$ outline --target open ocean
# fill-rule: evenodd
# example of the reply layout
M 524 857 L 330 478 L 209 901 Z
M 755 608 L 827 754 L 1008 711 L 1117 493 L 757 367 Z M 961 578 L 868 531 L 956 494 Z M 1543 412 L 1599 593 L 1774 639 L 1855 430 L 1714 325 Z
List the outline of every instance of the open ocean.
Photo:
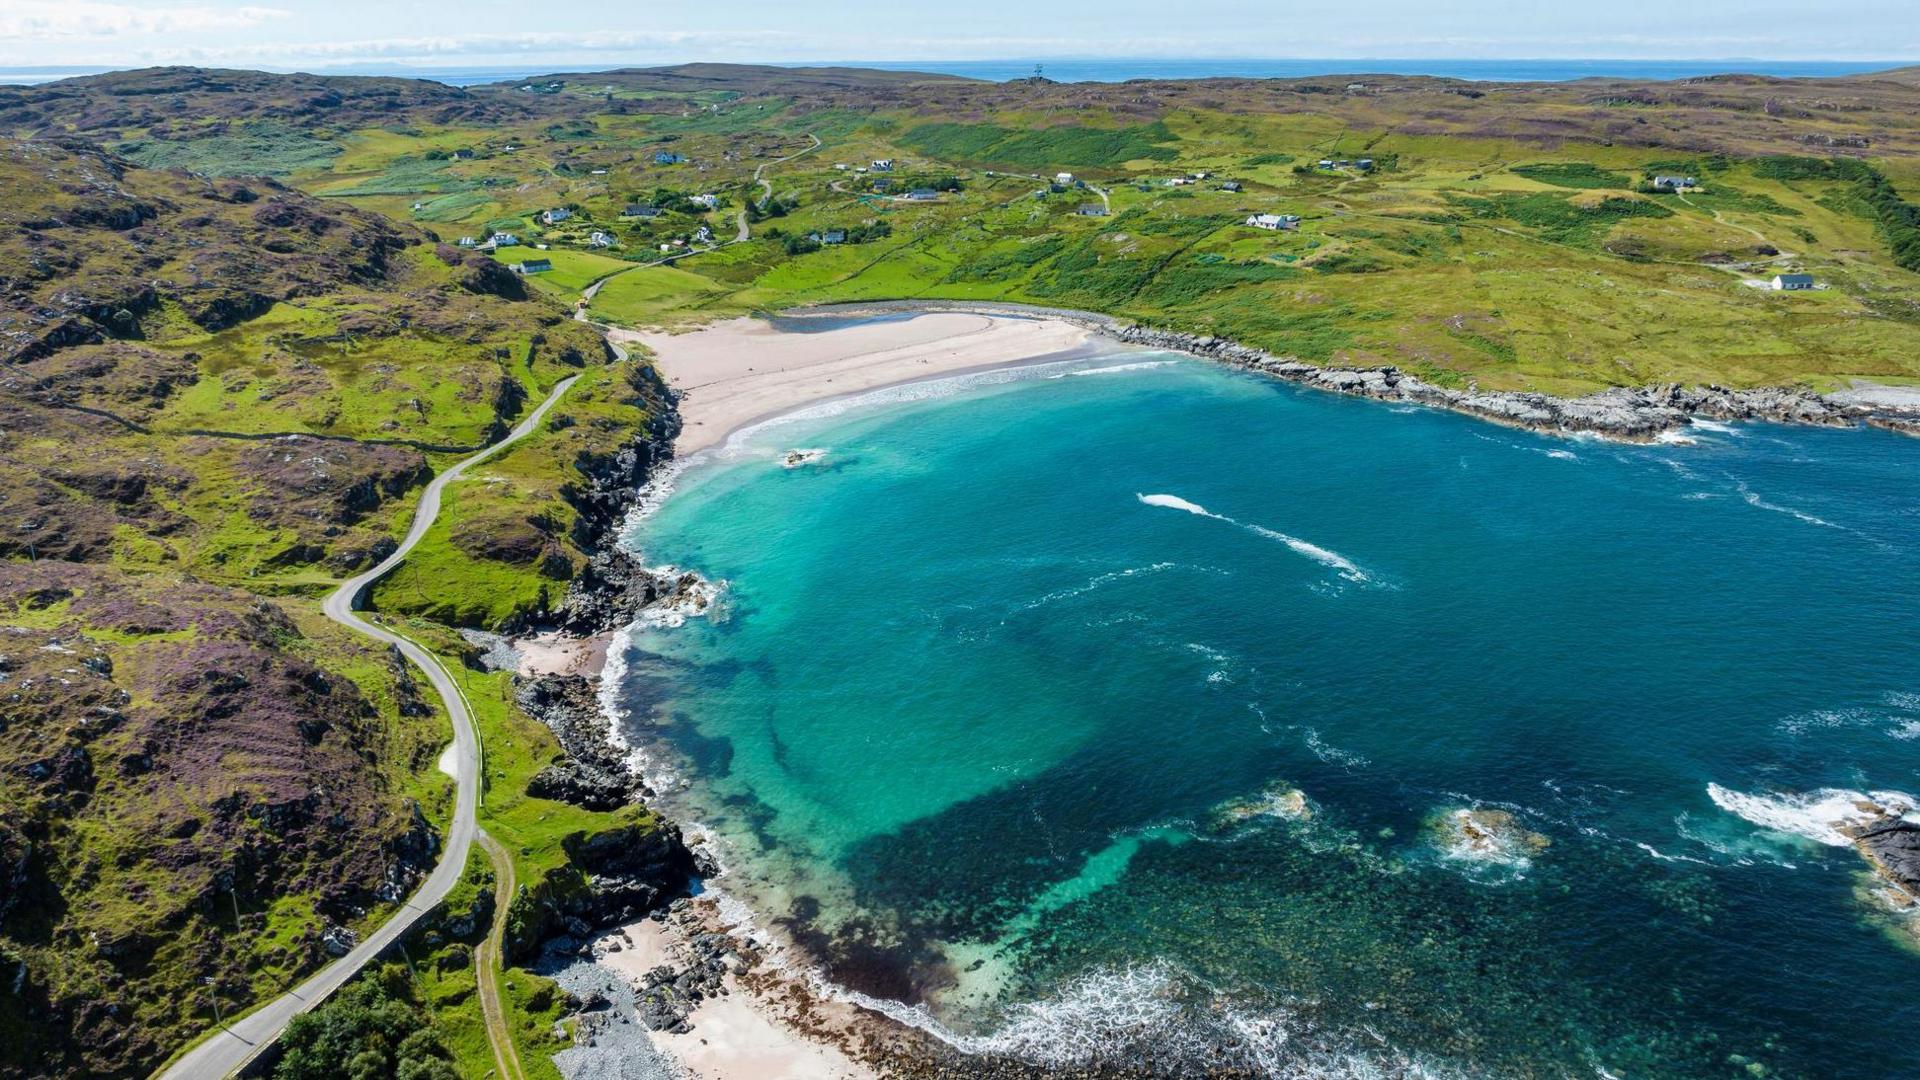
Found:
M 1031 76 L 1039 65 L 1047 77 L 1064 82 L 1118 82 L 1131 79 L 1290 78 L 1355 74 L 1427 75 L 1478 81 L 1564 81 L 1591 77 L 1668 80 L 1734 72 L 1799 78 L 1830 77 L 1891 69 L 1920 61 L 1775 61 L 1751 59 L 1643 60 L 1599 59 L 1157 59 L 1153 58 L 1055 59 L 1022 60 L 814 61 L 804 66 L 843 66 L 930 72 L 997 81 Z M 558 73 L 600 71 L 626 66 L 653 66 L 674 61 L 622 62 L 597 58 L 591 67 L 565 65 L 460 67 L 329 66 L 318 73 L 344 75 L 393 75 L 434 80 L 456 86 L 474 86 Z M 100 68 L 65 67 L 0 70 L 0 85 L 31 84 L 99 72 Z
M 798 413 L 693 466 L 630 540 L 647 556 L 727 582 L 718 615 L 634 629 L 608 689 L 656 774 L 679 777 L 665 808 L 712 830 L 728 870 L 721 885 L 787 925 L 843 990 L 963 1046 L 1055 1065 L 1133 1060 L 1174 1074 L 1219 1064 L 1271 1076 L 1911 1077 L 1920 1018 L 1920 922 L 1892 907 L 1836 828 L 1856 794 L 1920 791 L 1920 443 L 1887 432 L 1705 424 L 1690 445 L 1631 446 L 1540 437 L 1449 414 L 1331 396 L 1169 355 L 1134 352 L 914 385 Z M 823 450 L 817 463 L 785 469 L 780 451 Z M 1466 811 L 1495 835 L 1475 841 L 1458 830 Z

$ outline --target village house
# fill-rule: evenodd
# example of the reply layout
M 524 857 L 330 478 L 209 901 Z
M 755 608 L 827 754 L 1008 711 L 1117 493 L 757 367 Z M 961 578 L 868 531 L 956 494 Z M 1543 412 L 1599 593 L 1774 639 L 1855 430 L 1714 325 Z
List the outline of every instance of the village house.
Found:
M 713 234 L 710 228 L 705 225 L 698 226 L 693 234 L 693 240 L 697 243 L 710 243 L 713 239 Z
M 461 148 L 453 151 L 451 155 L 452 160 L 461 161 L 471 160 L 475 158 L 475 151 L 469 148 Z
M 937 199 L 939 193 L 933 189 L 929 188 L 913 188 L 908 195 L 908 199 L 916 201 L 929 201 Z
M 622 209 L 621 216 L 626 218 L 649 219 L 658 218 L 663 213 L 659 208 L 648 205 L 631 204 Z
M 1778 274 L 1771 280 L 1771 289 L 1778 291 L 1793 291 L 1810 290 L 1815 288 L 1815 279 L 1811 274 Z
M 1697 186 L 1696 177 L 1672 175 L 1655 175 L 1652 180 L 1652 185 L 1656 190 L 1677 191 L 1689 189 Z
M 1266 213 L 1252 215 L 1246 219 L 1245 225 L 1271 231 L 1296 229 L 1301 219 L 1296 215 L 1283 215 Z
M 1079 216 L 1092 217 L 1103 217 L 1108 215 L 1105 205 L 1098 203 L 1086 203 L 1079 206 L 1078 212 Z
M 871 163 L 871 170 L 877 172 L 892 171 L 895 164 L 894 159 L 874 159 Z
M 588 241 L 590 246 L 598 248 L 607 248 L 616 245 L 616 239 L 610 234 L 600 231 L 595 231 L 590 234 Z
M 834 229 L 833 230 L 817 231 L 809 234 L 808 239 L 815 243 L 826 245 L 836 245 L 843 244 L 846 240 L 846 234 L 844 230 Z
M 511 269 L 517 274 L 524 276 L 537 273 L 552 271 L 552 264 L 551 259 L 542 259 L 529 259 L 511 265 Z
M 872 187 L 877 192 L 886 192 L 892 189 L 893 183 L 892 179 L 888 178 L 877 178 L 872 181 Z
M 472 236 L 463 236 L 458 241 L 458 246 L 464 248 L 473 248 L 478 246 L 478 240 Z
M 719 202 L 719 198 L 716 194 L 704 193 L 690 197 L 689 201 L 708 210 L 717 209 Z
M 1062 185 L 1072 185 L 1075 181 L 1075 176 L 1070 172 L 1058 172 L 1055 177 L 1055 183 Z
M 656 165 L 672 165 L 682 163 L 686 160 L 682 155 L 668 151 L 659 151 L 654 154 L 653 160 Z
M 540 216 L 542 223 L 550 226 L 558 224 L 567 220 L 572 216 L 572 212 L 564 208 L 554 208 L 543 212 Z
M 504 247 L 517 245 L 521 242 L 516 235 L 508 232 L 495 232 L 489 238 L 488 243 L 496 247 Z

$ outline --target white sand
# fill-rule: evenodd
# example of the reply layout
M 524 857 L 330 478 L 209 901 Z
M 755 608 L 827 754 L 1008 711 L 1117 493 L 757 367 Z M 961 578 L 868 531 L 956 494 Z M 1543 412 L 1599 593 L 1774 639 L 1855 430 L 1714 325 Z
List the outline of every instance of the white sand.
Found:
M 688 1015 L 693 1030 L 685 1034 L 650 1032 L 653 1044 L 702 1080 L 869 1080 L 876 1074 L 827 1042 L 806 1037 L 779 1019 L 780 1008 L 746 990 L 732 974 L 725 977 L 730 994 L 705 1000 Z M 602 944 L 610 938 L 620 940 L 621 952 L 595 950 L 598 963 L 636 985 L 650 969 L 676 960 L 680 942 L 673 930 L 649 919 L 624 926 L 601 940 Z
M 681 458 L 715 445 L 740 428 L 813 402 L 936 376 L 1024 362 L 1081 348 L 1092 336 L 1089 330 L 1058 320 L 955 313 L 927 313 L 910 318 L 865 322 L 837 329 L 806 333 L 781 332 L 765 321 L 739 318 L 685 333 L 612 331 L 615 340 L 636 341 L 653 350 L 657 367 L 672 386 L 685 392 L 680 408 L 684 426 L 675 449 Z
M 557 631 L 549 631 L 538 635 L 510 640 L 508 644 L 520 657 L 517 674 L 529 678 L 551 675 L 578 675 L 596 677 L 605 665 L 606 653 L 610 643 L 610 634 L 582 638 L 568 636 Z

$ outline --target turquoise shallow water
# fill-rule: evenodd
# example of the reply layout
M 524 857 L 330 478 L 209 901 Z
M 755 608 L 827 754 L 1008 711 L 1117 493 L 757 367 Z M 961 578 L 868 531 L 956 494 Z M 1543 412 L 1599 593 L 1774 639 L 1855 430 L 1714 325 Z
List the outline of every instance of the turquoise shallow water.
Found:
M 1220 1063 L 1275 1075 L 1402 1074 L 1883 1077 L 1913 1074 L 1920 999 L 1913 918 L 1893 912 L 1832 828 L 1854 792 L 1920 792 L 1920 444 L 1888 433 L 1743 426 L 1696 431 L 1696 444 L 1631 447 L 1541 438 L 1450 415 L 1328 396 L 1160 354 L 1128 354 L 912 388 L 761 429 L 730 455 L 693 467 L 632 540 L 648 555 L 728 582 L 720 616 L 636 632 L 619 688 L 635 735 L 688 781 L 668 801 L 721 836 L 732 882 L 816 953 L 835 982 L 875 998 L 911 1003 L 956 1042 L 1046 1062 L 1143 1060 L 1171 1072 Z M 1458 810 L 1504 811 L 1486 851 L 1463 846 L 1445 825 Z M 783 469 L 777 450 L 825 449 L 815 464 Z

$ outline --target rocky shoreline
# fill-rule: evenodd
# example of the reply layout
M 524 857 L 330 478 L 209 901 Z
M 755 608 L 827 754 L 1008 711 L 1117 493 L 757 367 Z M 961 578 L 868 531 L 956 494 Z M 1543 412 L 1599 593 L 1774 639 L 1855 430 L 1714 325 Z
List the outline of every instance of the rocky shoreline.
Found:
M 586 839 L 571 854 L 577 872 L 573 887 L 518 900 L 507 916 L 517 933 L 508 953 L 559 979 L 574 1000 L 573 1048 L 555 1057 L 568 1080 L 684 1076 L 691 1070 L 664 1048 L 682 1037 L 706 1046 L 700 1008 L 732 995 L 751 1000 L 763 1021 L 858 1064 L 857 1073 L 918 1077 L 1055 1075 L 1017 1061 L 969 1057 L 914 1028 L 827 997 L 749 928 L 724 924 L 712 898 L 689 897 L 715 868 L 665 820 L 644 836 L 629 828 Z M 1543 433 L 1650 442 L 1686 428 L 1695 418 L 1841 426 L 1869 424 L 1920 436 L 1920 404 L 1881 405 L 1837 400 L 1801 390 L 1670 386 L 1611 389 L 1573 400 L 1544 394 L 1450 390 L 1396 369 L 1319 367 L 1224 339 L 1150 328 L 1087 312 L 1001 304 L 887 302 L 799 309 L 791 317 L 944 311 L 1062 319 L 1120 343 L 1187 354 L 1327 391 L 1446 409 Z M 618 542 L 630 515 L 670 459 L 680 424 L 674 392 L 648 367 L 642 377 L 664 405 L 649 428 L 620 452 L 580 466 L 588 484 L 574 494 L 593 556 L 543 629 L 584 638 L 619 631 L 651 611 L 699 610 L 710 596 L 706 582 L 677 570 L 648 567 Z M 560 742 L 564 757 L 535 775 L 529 791 L 599 811 L 643 803 L 654 795 L 613 736 L 599 699 L 600 675 L 575 673 L 515 678 L 516 699 Z M 1894 819 L 1864 830 L 1855 842 L 1870 862 L 1903 891 L 1920 897 L 1920 827 Z M 656 947 L 672 949 L 677 960 L 624 976 L 609 955 L 634 950 L 636 919 L 656 926 Z M 1120 1075 L 1093 1068 L 1078 1075 Z
M 1840 427 L 1868 425 L 1920 437 L 1920 403 L 1848 400 L 1789 387 L 1742 389 L 1671 384 L 1609 388 L 1577 399 L 1532 392 L 1458 390 L 1434 384 L 1395 367 L 1334 367 L 1315 365 L 1219 337 L 1155 328 L 1089 312 L 1011 304 L 922 301 L 887 301 L 796 309 L 783 314 L 794 317 L 880 313 L 953 311 L 1063 319 L 1126 344 L 1187 354 L 1318 389 L 1379 400 L 1446 409 L 1497 423 L 1555 435 L 1591 435 L 1624 441 L 1650 442 L 1688 427 L 1696 417 L 1716 421 L 1756 421 Z

